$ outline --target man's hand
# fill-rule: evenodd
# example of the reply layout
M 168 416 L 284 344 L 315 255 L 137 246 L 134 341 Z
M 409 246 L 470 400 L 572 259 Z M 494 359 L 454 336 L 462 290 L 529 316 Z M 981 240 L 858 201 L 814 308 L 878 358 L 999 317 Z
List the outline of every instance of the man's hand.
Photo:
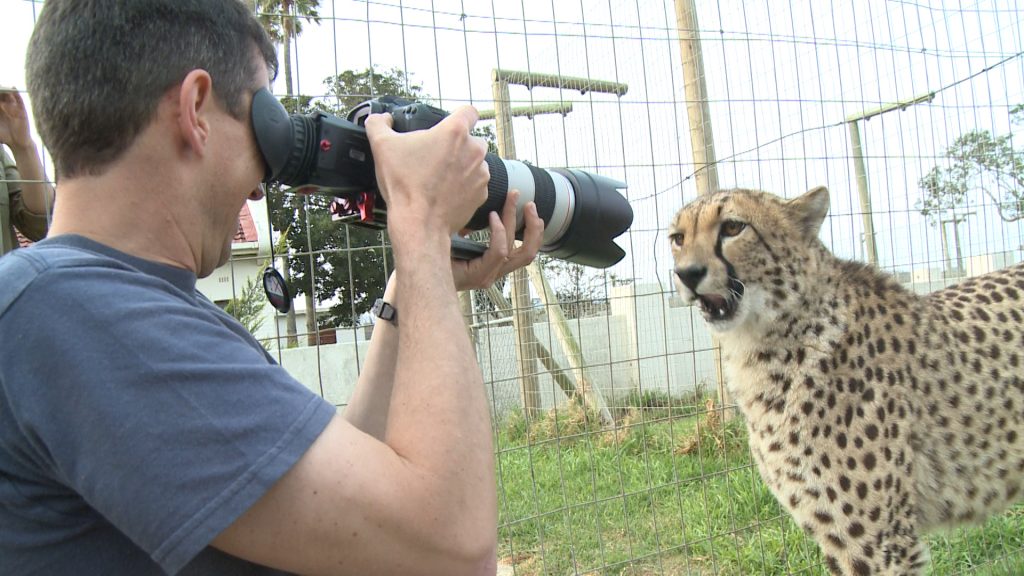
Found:
M 482 140 L 471 136 L 470 132 L 478 117 L 477 111 L 466 105 L 457 109 L 431 129 L 396 134 L 391 128 L 393 121 L 389 114 L 373 114 L 365 122 L 367 136 L 372 147 L 378 185 L 388 205 L 389 231 L 395 244 L 402 244 L 404 239 L 416 242 L 423 238 L 421 234 L 443 232 L 445 237 L 461 229 L 486 199 L 489 170 L 484 160 L 486 146 Z
M 525 227 L 522 244 L 514 248 L 516 224 L 516 206 L 519 195 L 518 190 L 511 190 L 507 196 L 501 217 L 494 212 L 489 213 L 490 234 L 490 246 L 482 256 L 468 261 L 458 260 L 452 262 L 453 272 L 456 288 L 460 290 L 489 288 L 499 277 L 531 263 L 541 246 L 544 224 L 537 212 L 536 205 L 531 201 L 524 206 Z
M 12 88 L 0 88 L 0 143 L 9 146 L 12 150 L 21 149 L 34 146 L 30 134 L 30 127 L 26 108 L 19 92 Z

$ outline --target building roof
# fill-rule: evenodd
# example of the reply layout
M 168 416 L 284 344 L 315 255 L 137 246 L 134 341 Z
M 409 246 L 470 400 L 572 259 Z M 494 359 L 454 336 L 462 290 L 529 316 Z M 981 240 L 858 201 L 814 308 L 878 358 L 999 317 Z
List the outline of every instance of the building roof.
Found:
M 251 214 L 249 210 L 248 201 L 242 207 L 239 217 L 239 222 L 238 229 L 233 239 L 233 243 L 250 242 L 258 242 L 258 234 Z

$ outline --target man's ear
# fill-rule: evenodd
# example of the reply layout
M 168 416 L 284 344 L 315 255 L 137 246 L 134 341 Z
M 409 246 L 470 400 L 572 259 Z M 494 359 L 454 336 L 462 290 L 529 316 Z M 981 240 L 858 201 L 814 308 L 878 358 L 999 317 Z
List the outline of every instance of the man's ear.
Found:
M 186 145 L 198 154 L 202 154 L 205 149 L 210 133 L 209 111 L 213 103 L 212 80 L 208 72 L 199 68 L 188 73 L 178 89 L 178 122 L 181 135 Z

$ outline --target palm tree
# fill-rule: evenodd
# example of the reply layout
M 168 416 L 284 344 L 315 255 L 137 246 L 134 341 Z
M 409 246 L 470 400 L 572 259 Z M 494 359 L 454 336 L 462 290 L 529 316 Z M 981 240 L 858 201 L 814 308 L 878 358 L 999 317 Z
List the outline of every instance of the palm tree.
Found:
M 282 46 L 284 65 L 286 94 L 291 97 L 294 93 L 293 89 L 291 63 L 291 41 L 302 33 L 302 20 L 319 24 L 319 0 L 246 0 L 249 5 L 272 40 Z

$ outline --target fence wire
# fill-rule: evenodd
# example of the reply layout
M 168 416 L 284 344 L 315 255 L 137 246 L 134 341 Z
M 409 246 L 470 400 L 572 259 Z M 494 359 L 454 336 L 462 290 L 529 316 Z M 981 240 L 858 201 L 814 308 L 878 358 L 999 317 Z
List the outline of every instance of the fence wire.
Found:
M 289 39 L 273 90 L 300 111 L 317 107 L 340 114 L 359 101 L 397 91 L 447 109 L 466 104 L 494 111 L 493 71 L 505 70 L 511 108 L 545 107 L 510 120 L 516 156 L 538 167 L 573 167 L 621 180 L 635 216 L 631 229 L 617 240 L 627 255 L 605 271 L 544 259 L 542 267 L 559 303 L 545 302 L 536 286 L 517 303 L 507 281 L 496 290 L 532 329 L 532 341 L 522 344 L 510 313 L 481 291 L 467 305 L 467 317 L 491 398 L 499 485 L 499 569 L 501 574 L 714 574 L 729 575 L 826 574 L 821 555 L 765 488 L 747 450 L 744 426 L 716 394 L 721 376 L 713 343 L 700 318 L 674 295 L 666 227 L 676 210 L 697 196 L 701 171 L 714 170 L 720 188 L 758 188 L 791 198 L 817 185 L 829 186 L 832 204 L 821 238 L 840 257 L 873 261 L 913 290 L 925 293 L 963 278 L 1024 260 L 1023 181 L 992 172 L 978 174 L 977 190 L 955 205 L 929 205 L 927 178 L 955 166 L 950 151 L 962 136 L 983 133 L 1005 142 L 1018 163 L 1024 115 L 1024 4 L 994 0 L 961 3 L 942 0 L 724 0 L 695 2 L 696 28 L 681 28 L 678 13 L 688 0 L 491 0 L 308 0 L 256 3 L 255 12 L 279 23 L 285 5 L 300 26 Z M 245 297 L 246 282 L 266 263 L 288 271 L 300 289 L 294 323 L 266 308 L 252 328 L 296 377 L 343 407 L 360 368 L 372 322 L 367 311 L 391 270 L 386 233 L 342 227 L 326 219 L 326 201 L 284 191 L 275 203 L 249 205 L 263 248 L 253 253 L 238 249 L 221 284 L 205 286 L 222 303 Z M 982 525 L 932 536 L 932 574 L 1024 574 L 1024 516 L 1016 508 Z M 707 114 L 699 120 L 715 146 L 713 167 L 695 167 L 686 84 L 705 84 Z M 2 35 L 24 45 L 41 3 L 6 0 Z M 681 38 L 696 35 L 701 43 L 702 75 L 684 68 Z M 592 405 L 568 400 L 573 390 L 597 390 L 615 424 L 610 427 Z M 579 355 L 566 348 L 550 308 L 559 305 Z M 480 134 L 497 147 L 498 128 L 493 119 L 479 122 Z M 25 86 L 21 70 L 3 68 L 2 83 Z M 858 156 L 865 170 L 858 184 Z

